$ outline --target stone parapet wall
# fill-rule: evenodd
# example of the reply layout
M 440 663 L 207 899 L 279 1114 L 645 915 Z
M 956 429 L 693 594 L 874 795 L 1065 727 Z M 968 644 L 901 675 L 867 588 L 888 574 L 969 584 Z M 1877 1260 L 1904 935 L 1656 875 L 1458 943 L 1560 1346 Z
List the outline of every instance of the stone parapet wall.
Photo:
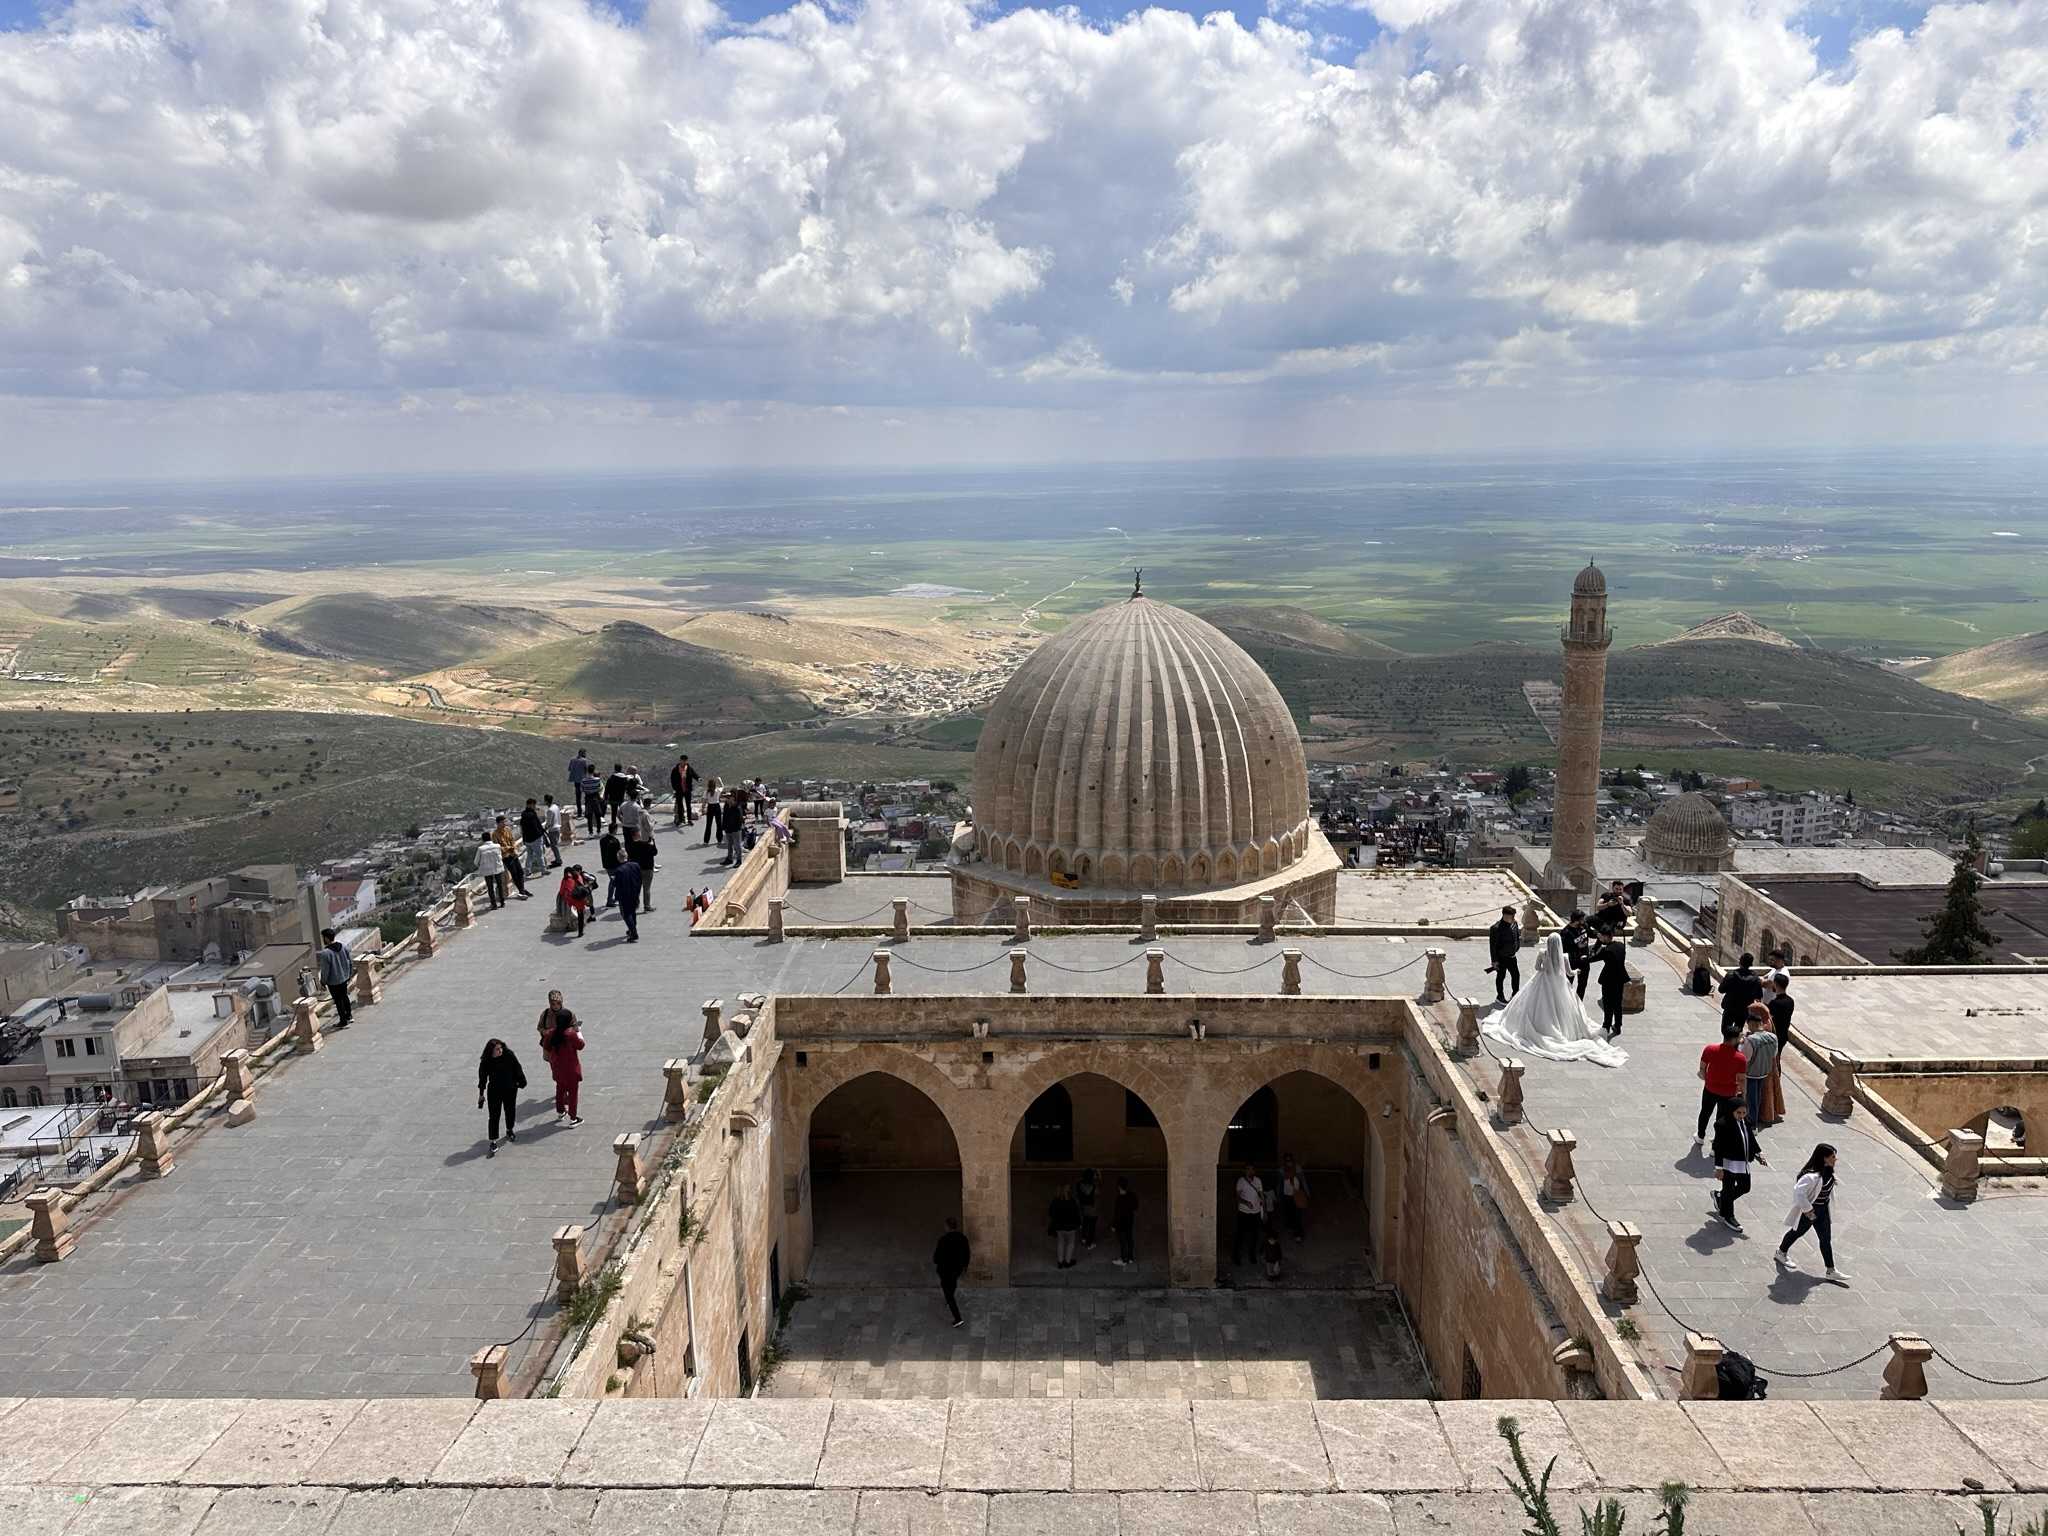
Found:
M 1771 947 L 1787 949 L 1795 967 L 1834 966 L 1857 967 L 1872 963 L 1883 964 L 1889 956 L 1865 957 L 1802 919 L 1743 879 L 1724 873 L 1718 883 L 1715 941 L 1717 959 L 1732 966 L 1743 952 L 1750 952 L 1762 963 Z M 1769 876 L 1773 886 L 1803 881 L 1840 881 L 1837 875 L 1786 874 Z

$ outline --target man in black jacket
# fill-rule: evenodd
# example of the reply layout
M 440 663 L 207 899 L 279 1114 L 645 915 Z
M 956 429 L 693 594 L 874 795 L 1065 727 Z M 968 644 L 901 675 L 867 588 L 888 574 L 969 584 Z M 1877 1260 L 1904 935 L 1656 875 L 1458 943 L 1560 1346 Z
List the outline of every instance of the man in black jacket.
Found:
M 1520 936 L 1513 907 L 1509 905 L 1501 908 L 1502 916 L 1488 930 L 1489 959 L 1488 973 L 1494 975 L 1496 983 L 1496 1003 L 1504 1005 L 1512 994 L 1519 992 L 1519 974 L 1518 953 L 1520 946 Z M 1511 980 L 1513 992 L 1506 990 Z
M 1565 928 L 1560 932 L 1560 940 L 1569 972 L 1576 973 L 1576 993 L 1580 1001 L 1584 999 L 1591 971 L 1592 940 L 1582 912 L 1575 907 L 1569 915 Z
M 697 775 L 685 753 L 671 769 L 670 784 L 674 801 L 674 825 L 679 827 L 696 821 L 692 803 Z
M 1739 1025 L 1745 1019 L 1749 1005 L 1763 1000 L 1764 990 L 1762 979 L 1753 971 L 1754 956 L 1746 952 L 1740 955 L 1738 969 L 1723 976 L 1718 988 L 1722 1001 L 1721 1010 L 1723 1024 L 1733 1021 Z
M 959 1328 L 964 1321 L 957 1302 L 957 1284 L 969 1265 L 972 1250 L 955 1217 L 945 1219 L 945 1230 L 937 1242 L 933 1257 L 944 1298 L 953 1318 L 953 1327 Z

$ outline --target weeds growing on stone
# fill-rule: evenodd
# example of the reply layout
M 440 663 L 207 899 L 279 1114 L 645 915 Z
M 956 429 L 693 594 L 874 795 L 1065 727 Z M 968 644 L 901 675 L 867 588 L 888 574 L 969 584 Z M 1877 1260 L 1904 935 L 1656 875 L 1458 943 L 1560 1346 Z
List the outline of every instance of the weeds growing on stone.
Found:
M 1509 1447 L 1515 1470 L 1514 1475 L 1502 1475 L 1521 1505 L 1528 1524 L 1524 1536 L 1563 1536 L 1550 1500 L 1550 1484 L 1557 1458 L 1548 1461 L 1539 1480 L 1535 1475 L 1521 1442 L 1518 1420 L 1505 1415 L 1497 1421 L 1498 1431 Z M 1685 1536 L 1685 1514 L 1690 1492 L 1683 1483 L 1666 1483 L 1659 1489 L 1660 1511 L 1652 1527 L 1655 1536 Z M 1611 1497 L 1601 1499 L 1592 1510 L 1579 1511 L 1581 1536 L 1624 1536 L 1627 1512 L 1618 1499 Z

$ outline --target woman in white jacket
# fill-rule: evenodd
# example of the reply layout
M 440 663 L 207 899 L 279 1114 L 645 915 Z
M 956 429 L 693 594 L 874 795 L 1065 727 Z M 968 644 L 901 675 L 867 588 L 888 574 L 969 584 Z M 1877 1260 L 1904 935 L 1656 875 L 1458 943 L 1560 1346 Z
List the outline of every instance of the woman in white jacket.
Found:
M 1835 1268 L 1831 1236 L 1831 1202 L 1836 1179 L 1837 1150 L 1831 1144 L 1819 1143 L 1795 1178 L 1792 1205 L 1786 1220 L 1786 1231 L 1773 1256 L 1780 1270 L 1796 1270 L 1798 1266 L 1789 1256 L 1790 1249 L 1809 1229 L 1815 1232 L 1826 1269 L 1825 1279 L 1836 1284 L 1848 1284 L 1848 1277 Z

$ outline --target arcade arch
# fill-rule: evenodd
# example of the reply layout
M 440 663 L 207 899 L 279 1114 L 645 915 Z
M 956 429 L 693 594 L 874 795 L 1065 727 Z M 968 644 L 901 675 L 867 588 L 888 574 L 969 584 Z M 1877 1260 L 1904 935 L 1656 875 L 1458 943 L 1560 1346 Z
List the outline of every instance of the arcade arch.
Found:
M 1082 1069 L 1036 1088 L 1016 1119 L 1009 1146 L 1011 1211 L 1010 1275 L 1013 1285 L 1057 1280 L 1080 1285 L 1163 1284 L 1168 1274 L 1171 1188 L 1168 1136 L 1145 1096 L 1112 1076 Z M 1074 1269 L 1058 1270 L 1049 1226 L 1053 1203 L 1063 1189 L 1075 1191 L 1089 1169 L 1097 1175 L 1092 1236 L 1085 1218 Z M 1127 1180 L 1138 1205 L 1133 1265 L 1121 1266 L 1112 1223 L 1120 1180 Z
M 1217 1256 L 1218 1273 L 1240 1284 L 1266 1284 L 1263 1242 L 1268 1225 L 1280 1235 L 1282 1276 L 1288 1282 L 1346 1286 L 1371 1284 L 1378 1264 L 1374 1240 L 1387 1196 L 1385 1169 L 1366 1104 L 1353 1089 L 1318 1071 L 1299 1069 L 1281 1072 L 1250 1089 L 1219 1129 L 1214 1143 Z M 1256 1172 L 1264 1209 L 1240 1222 L 1240 1179 L 1247 1164 Z M 1285 1187 L 1285 1163 L 1291 1157 L 1306 1203 L 1290 1200 Z
M 931 1248 L 947 1217 L 962 1215 L 962 1178 L 960 1146 L 945 1112 L 925 1089 L 888 1069 L 875 1069 L 851 1077 L 821 1097 L 810 1114 L 806 1135 L 812 1186 L 812 1246 L 809 1274 L 813 1284 L 904 1285 L 929 1281 Z

